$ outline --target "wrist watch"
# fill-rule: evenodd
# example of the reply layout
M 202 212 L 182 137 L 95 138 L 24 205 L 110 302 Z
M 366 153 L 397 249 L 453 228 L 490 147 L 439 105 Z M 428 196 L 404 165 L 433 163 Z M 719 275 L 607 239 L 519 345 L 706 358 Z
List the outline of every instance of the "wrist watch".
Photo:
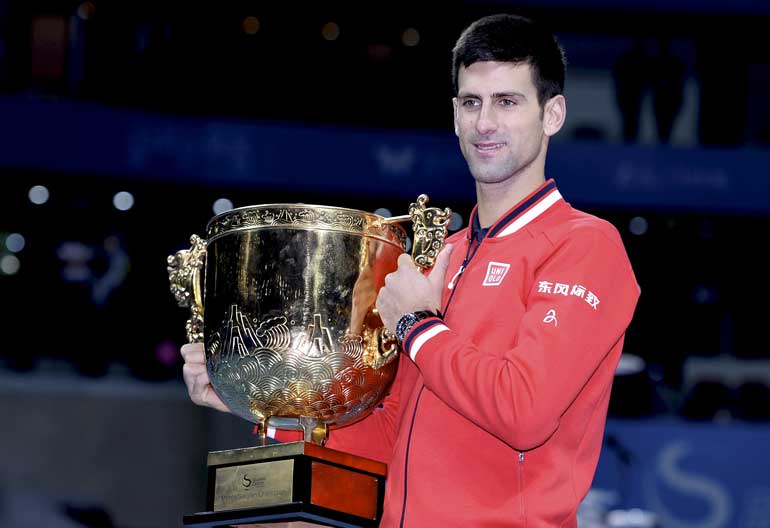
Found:
M 425 310 L 425 311 L 410 312 L 403 315 L 398 321 L 396 327 L 396 336 L 400 344 L 402 344 L 406 336 L 412 327 L 420 321 L 432 317 L 440 317 L 437 313 Z

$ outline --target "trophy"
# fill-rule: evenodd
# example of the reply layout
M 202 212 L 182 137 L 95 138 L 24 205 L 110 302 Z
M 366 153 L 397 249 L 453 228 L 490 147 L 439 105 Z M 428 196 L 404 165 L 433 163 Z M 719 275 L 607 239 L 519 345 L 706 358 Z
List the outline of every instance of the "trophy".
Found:
M 193 234 L 190 248 L 167 257 L 171 290 L 179 305 L 191 309 L 186 328 L 189 342 L 204 342 L 207 370 L 214 390 L 233 413 L 257 425 L 259 446 L 208 453 L 207 511 L 183 517 L 185 526 L 377 526 L 381 515 L 386 471 L 385 464 L 323 447 L 331 425 L 344 426 L 365 418 L 385 397 L 396 373 L 399 346 L 396 337 L 383 326 L 374 304 L 386 275 L 396 270 L 398 257 L 406 250 L 407 235 L 400 223 L 413 221 L 412 259 L 419 268 L 430 269 L 444 244 L 451 210 L 427 207 L 428 197 L 422 194 L 409 208 L 409 215 L 388 218 L 354 209 L 302 204 L 270 204 L 237 208 L 215 216 L 206 227 L 206 241 Z M 267 445 L 267 425 L 303 431 L 304 441 Z

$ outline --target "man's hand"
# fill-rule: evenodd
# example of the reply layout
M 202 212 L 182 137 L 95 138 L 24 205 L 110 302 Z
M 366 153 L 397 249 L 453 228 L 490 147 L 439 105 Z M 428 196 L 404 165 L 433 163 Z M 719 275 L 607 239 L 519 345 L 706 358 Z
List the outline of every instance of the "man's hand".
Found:
M 209 378 L 206 368 L 204 347 L 203 343 L 184 344 L 181 348 L 181 354 L 184 360 L 183 371 L 183 378 L 188 390 L 189 395 L 192 401 L 198 405 L 205 406 L 224 412 L 231 412 L 214 391 Z
M 396 271 L 387 275 L 385 279 L 385 285 L 380 291 L 375 305 L 384 324 L 390 331 L 395 332 L 397 321 L 406 313 L 426 310 L 435 312 L 441 309 L 442 292 L 446 273 L 452 248 L 451 244 L 445 247 L 438 256 L 433 268 L 428 276 L 424 275 L 414 264 L 409 254 L 402 254 L 398 260 L 398 267 Z

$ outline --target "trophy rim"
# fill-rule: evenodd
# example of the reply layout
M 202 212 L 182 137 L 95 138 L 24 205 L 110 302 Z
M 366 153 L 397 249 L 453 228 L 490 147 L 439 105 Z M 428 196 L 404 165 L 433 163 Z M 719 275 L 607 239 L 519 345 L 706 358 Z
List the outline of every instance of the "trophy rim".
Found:
M 271 203 L 242 206 L 220 213 L 211 218 L 206 226 L 207 244 L 227 234 L 250 230 L 273 229 L 324 230 L 328 231 L 347 232 L 375 238 L 394 244 L 405 250 L 406 246 L 407 233 L 404 227 L 395 222 L 388 222 L 387 218 L 375 213 L 351 208 L 316 204 L 294 203 Z M 302 210 L 325 211 L 350 214 L 361 219 L 361 223 L 355 226 L 337 226 L 319 222 L 304 222 L 300 223 L 284 222 L 238 222 L 235 226 L 224 225 L 229 218 L 234 218 L 249 212 L 257 212 L 264 210 L 273 210 L 282 212 Z

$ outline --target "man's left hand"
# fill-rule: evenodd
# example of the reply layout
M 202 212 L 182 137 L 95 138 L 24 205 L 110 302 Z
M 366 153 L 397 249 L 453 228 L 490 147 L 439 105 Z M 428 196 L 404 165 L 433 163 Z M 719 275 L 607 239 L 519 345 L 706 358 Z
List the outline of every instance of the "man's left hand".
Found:
M 385 279 L 385 286 L 380 290 L 376 302 L 376 307 L 385 327 L 394 333 L 398 321 L 404 314 L 423 310 L 438 312 L 441 307 L 442 292 L 446 273 L 452 248 L 451 243 L 441 251 L 429 275 L 425 275 L 417 268 L 408 254 L 402 254 L 398 260 L 398 267 L 396 271 L 387 275 Z

